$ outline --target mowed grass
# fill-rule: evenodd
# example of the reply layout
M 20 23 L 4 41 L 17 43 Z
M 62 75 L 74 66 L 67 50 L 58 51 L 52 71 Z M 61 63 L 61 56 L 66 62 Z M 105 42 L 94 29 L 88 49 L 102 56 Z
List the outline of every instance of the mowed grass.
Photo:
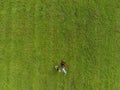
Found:
M 0 90 L 119 90 L 120 88 L 120 0 L 0 0 Z M 65 77 L 63 73 L 57 73 L 54 69 L 54 65 L 60 65 L 60 61 L 64 59 L 67 64 L 67 74 Z

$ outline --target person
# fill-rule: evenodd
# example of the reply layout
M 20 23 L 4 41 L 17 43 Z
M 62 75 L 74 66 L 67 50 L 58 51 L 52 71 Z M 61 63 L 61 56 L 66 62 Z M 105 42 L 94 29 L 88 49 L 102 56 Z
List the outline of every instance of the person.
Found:
M 62 59 L 61 64 L 62 70 L 65 75 L 67 74 L 67 72 L 65 68 L 66 68 L 66 64 Z
M 61 67 L 64 67 L 65 69 L 66 65 L 66 64 L 62 59 L 61 63 Z
M 61 72 L 61 68 L 60 70 L 59 66 L 56 65 L 55 68 L 58 72 Z

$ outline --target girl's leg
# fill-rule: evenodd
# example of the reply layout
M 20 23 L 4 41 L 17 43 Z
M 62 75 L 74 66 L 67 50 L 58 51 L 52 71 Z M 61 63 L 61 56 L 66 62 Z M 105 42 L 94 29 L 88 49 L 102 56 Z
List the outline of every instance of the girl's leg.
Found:
M 65 69 L 66 68 L 62 68 L 62 70 L 66 76 L 67 72 Z

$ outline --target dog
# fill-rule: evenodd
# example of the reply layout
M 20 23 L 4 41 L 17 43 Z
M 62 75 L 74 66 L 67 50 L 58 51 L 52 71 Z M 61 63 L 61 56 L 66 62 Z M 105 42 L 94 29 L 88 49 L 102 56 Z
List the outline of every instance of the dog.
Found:
M 60 70 L 59 66 L 56 65 L 55 68 L 57 72 L 61 72 L 61 68 Z

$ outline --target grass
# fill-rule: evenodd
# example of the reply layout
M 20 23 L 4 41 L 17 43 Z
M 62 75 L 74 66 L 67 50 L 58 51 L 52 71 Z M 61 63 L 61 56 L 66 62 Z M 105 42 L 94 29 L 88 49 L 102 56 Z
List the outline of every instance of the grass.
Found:
M 120 86 L 120 25 L 120 0 L 66 0 L 68 1 L 62 0 L 1 0 L 0 3 L 0 90 L 119 90 Z M 67 63 L 67 70 L 68 74 L 65 76 L 61 73 L 57 73 L 54 69 L 54 65 L 60 65 L 60 62 L 63 58 Z

